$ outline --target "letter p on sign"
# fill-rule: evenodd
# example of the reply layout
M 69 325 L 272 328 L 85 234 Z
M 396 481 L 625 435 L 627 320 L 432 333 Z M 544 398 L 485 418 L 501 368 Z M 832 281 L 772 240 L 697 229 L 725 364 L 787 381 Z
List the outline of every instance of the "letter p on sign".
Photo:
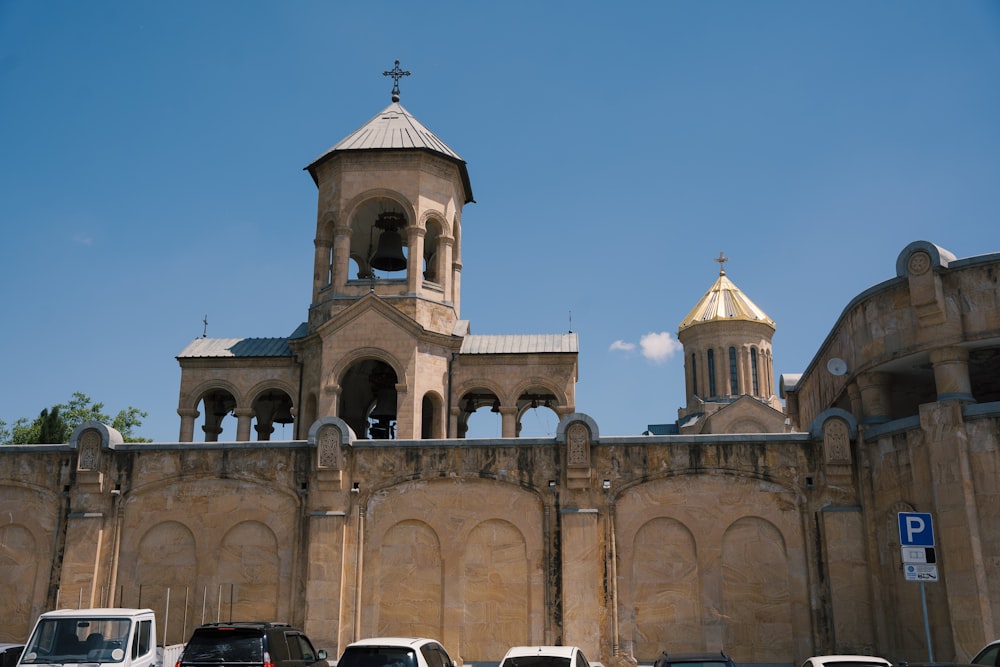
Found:
M 931 513 L 901 512 L 898 516 L 898 521 L 900 537 L 900 546 L 906 546 L 934 547 L 933 527 Z

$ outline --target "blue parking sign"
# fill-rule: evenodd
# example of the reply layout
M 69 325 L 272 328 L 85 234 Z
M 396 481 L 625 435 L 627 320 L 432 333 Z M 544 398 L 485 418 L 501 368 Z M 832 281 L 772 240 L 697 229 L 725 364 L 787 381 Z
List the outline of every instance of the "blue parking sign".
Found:
M 934 540 L 932 518 L 930 513 L 900 512 L 898 516 L 898 521 L 901 546 L 934 547 Z

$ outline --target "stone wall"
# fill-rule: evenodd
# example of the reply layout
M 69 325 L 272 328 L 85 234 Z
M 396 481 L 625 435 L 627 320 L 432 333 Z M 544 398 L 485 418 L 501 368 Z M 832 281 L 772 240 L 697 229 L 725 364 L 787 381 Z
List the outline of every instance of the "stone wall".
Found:
M 333 655 L 355 638 L 384 634 L 431 635 L 462 661 L 497 661 L 511 644 L 576 644 L 605 664 L 651 661 L 661 650 L 727 650 L 739 664 L 796 664 L 811 654 L 862 651 L 915 661 L 923 658 L 916 585 L 901 580 L 893 518 L 899 508 L 948 512 L 942 582 L 929 590 L 939 658 L 963 656 L 991 632 L 997 575 L 997 518 L 991 481 L 997 476 L 997 414 L 968 414 L 955 424 L 955 410 L 942 403 L 921 421 L 887 426 L 866 440 L 848 418 L 836 412 L 814 433 L 603 438 L 587 415 L 565 416 L 555 439 L 352 441 L 346 424 L 333 417 L 316 422 L 306 442 L 122 444 L 106 426 L 89 426 L 101 444 L 95 456 L 86 428 L 67 446 L 7 446 L 0 449 L 0 516 L 5 516 L 0 576 L 7 640 L 23 640 L 36 614 L 53 606 L 140 605 L 156 609 L 170 641 L 181 641 L 198 622 L 275 617 L 299 625 Z M 968 452 L 961 457 L 931 455 L 937 446 Z

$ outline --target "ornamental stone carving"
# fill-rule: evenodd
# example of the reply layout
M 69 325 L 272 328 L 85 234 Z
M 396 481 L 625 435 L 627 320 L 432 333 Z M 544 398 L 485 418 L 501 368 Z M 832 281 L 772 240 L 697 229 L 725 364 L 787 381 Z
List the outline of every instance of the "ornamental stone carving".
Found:
M 850 439 L 848 426 L 843 420 L 834 418 L 826 421 L 823 428 L 824 455 L 826 464 L 843 465 L 851 464 Z
M 590 452 L 589 431 L 585 425 L 581 423 L 574 423 L 567 428 L 567 462 L 570 467 L 589 467 L 590 463 Z
M 930 270 L 932 262 L 930 256 L 925 252 L 914 252 L 910 257 L 908 261 L 908 270 L 911 275 L 921 275 Z
M 319 469 L 341 469 L 342 465 L 342 460 L 340 448 L 340 442 L 343 434 L 335 425 L 327 424 L 320 428 L 317 437 L 317 447 L 318 453 L 317 464 Z
M 96 430 L 92 429 L 83 433 L 79 442 L 78 470 L 84 471 L 89 470 L 94 470 L 98 467 L 101 439 L 100 435 Z

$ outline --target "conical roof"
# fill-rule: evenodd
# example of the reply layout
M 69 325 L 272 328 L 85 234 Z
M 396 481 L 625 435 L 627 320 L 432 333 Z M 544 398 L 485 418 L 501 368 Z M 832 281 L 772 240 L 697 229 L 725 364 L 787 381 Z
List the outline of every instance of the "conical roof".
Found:
M 422 150 L 437 154 L 455 163 L 459 168 L 466 193 L 466 203 L 473 201 L 471 186 L 465 161 L 458 154 L 415 118 L 396 100 L 363 125 L 340 141 L 317 158 L 306 168 L 316 181 L 316 168 L 322 163 L 336 154 L 351 151 Z
M 678 331 L 682 331 L 692 326 L 711 322 L 732 321 L 740 321 L 759 322 L 767 325 L 774 330 L 776 324 L 727 277 L 723 268 L 718 279 L 679 325 Z

